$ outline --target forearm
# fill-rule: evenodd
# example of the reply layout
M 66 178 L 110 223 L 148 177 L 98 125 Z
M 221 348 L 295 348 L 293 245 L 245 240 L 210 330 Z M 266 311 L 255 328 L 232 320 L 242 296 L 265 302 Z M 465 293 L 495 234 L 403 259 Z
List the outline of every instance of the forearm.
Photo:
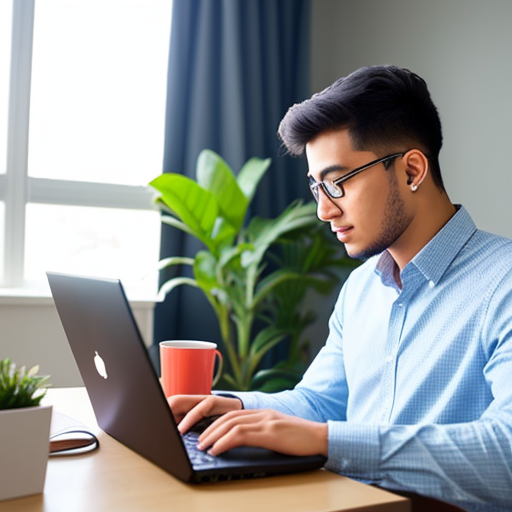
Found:
M 259 392 L 237 392 L 232 394 L 241 400 L 245 409 L 271 409 L 291 415 L 296 416 L 313 421 L 325 421 L 314 406 L 313 406 L 308 398 L 306 393 L 298 390 L 291 390 L 270 394 Z
M 326 345 L 321 350 L 304 375 L 302 380 L 294 389 L 271 394 L 256 392 L 236 392 L 232 394 L 240 398 L 247 409 L 261 409 L 270 408 L 290 415 L 297 416 L 313 421 L 325 423 L 329 420 L 346 420 L 346 412 L 348 392 L 343 366 L 343 361 L 336 337 L 329 339 Z
M 477 422 L 453 425 L 379 426 L 356 425 L 342 422 L 329 422 L 329 456 L 327 467 L 332 470 L 359 479 L 369 481 L 390 489 L 407 490 L 454 503 L 467 510 L 509 510 L 512 502 L 512 459 L 510 430 L 497 421 L 483 420 Z

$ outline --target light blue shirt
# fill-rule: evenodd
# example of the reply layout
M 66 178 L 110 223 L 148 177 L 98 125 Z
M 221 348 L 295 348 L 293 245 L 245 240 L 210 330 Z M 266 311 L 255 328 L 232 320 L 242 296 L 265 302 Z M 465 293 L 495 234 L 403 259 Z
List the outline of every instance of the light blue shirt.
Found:
M 387 252 L 372 258 L 351 273 L 340 294 L 330 321 L 330 332 L 326 343 L 295 389 L 271 395 L 260 393 L 237 393 L 246 408 L 271 408 L 316 421 L 328 422 L 328 468 L 336 472 L 390 489 L 411 491 L 453 503 L 469 511 L 512 511 L 512 241 L 477 229 L 466 210 L 462 206 L 445 226 L 414 258 L 401 272 L 402 290 L 393 279 L 394 262 Z

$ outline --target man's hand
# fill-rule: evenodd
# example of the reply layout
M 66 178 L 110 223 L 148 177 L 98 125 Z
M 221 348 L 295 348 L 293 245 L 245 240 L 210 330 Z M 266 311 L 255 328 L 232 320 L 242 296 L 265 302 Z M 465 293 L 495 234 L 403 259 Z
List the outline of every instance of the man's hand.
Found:
M 240 446 L 249 446 L 266 448 L 280 453 L 292 455 L 311 455 L 322 454 L 327 456 L 327 424 L 315 422 L 292 416 L 272 410 L 242 410 L 242 403 L 239 399 L 208 395 L 178 395 L 167 398 L 181 434 L 185 433 L 199 421 L 210 416 L 222 415 L 199 436 L 199 449 L 207 450 L 213 455 L 218 455 L 230 449 Z
M 292 416 L 272 410 L 241 410 L 226 413 L 209 426 L 199 437 L 199 448 L 204 450 L 209 448 L 208 452 L 213 455 L 218 455 L 232 448 L 240 446 L 249 446 L 266 448 L 281 453 L 291 455 L 311 455 L 322 454 L 327 456 L 327 424 L 315 422 Z
M 231 398 L 212 395 L 176 395 L 168 398 L 168 402 L 170 406 L 181 433 L 184 434 L 199 421 L 209 416 L 221 415 L 228 412 L 242 409 L 242 402 L 237 398 Z

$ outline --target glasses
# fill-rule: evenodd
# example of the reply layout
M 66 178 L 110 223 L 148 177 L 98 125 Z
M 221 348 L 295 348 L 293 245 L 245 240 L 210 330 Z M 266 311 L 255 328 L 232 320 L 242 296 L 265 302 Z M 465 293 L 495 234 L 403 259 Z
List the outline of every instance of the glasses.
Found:
M 383 163 L 404 155 L 407 152 L 401 152 L 382 157 L 367 164 L 351 171 L 339 178 L 334 180 L 324 180 L 317 182 L 313 177 L 309 176 L 309 187 L 317 203 L 319 199 L 319 187 L 321 187 L 328 196 L 333 199 L 337 199 L 343 197 L 345 194 L 342 184 L 351 178 L 363 171 L 380 163 Z

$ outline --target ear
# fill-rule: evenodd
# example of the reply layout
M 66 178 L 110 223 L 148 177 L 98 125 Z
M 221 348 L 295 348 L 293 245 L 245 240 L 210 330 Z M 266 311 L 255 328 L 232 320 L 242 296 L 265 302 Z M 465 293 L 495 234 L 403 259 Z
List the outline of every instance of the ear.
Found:
M 429 163 L 427 157 L 420 150 L 412 149 L 404 155 L 405 172 L 407 176 L 407 185 L 411 185 L 411 189 L 414 193 L 421 184 L 429 172 Z

